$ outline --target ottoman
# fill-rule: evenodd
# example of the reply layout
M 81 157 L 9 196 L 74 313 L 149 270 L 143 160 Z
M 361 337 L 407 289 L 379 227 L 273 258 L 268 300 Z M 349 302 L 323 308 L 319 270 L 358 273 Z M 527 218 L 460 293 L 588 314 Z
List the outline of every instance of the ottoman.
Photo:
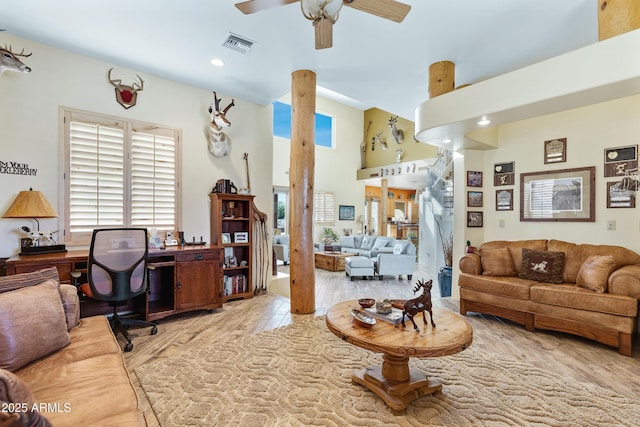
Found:
M 374 261 L 368 257 L 360 256 L 353 256 L 345 258 L 345 271 L 347 276 L 350 276 L 351 280 L 353 280 L 354 276 L 372 278 L 374 274 Z

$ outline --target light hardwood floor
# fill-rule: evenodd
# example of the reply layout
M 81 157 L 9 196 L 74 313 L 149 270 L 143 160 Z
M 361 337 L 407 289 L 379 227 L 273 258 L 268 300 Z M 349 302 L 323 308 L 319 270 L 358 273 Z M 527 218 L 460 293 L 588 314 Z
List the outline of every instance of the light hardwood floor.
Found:
M 415 280 L 434 278 L 432 294 L 433 304 L 459 313 L 458 302 L 450 298 L 440 298 L 437 283 L 437 277 L 418 266 L 412 281 L 394 279 L 387 277 L 383 280 L 349 280 L 342 271 L 337 273 L 316 269 L 315 283 L 316 295 L 316 312 L 312 315 L 295 315 L 290 313 L 290 306 L 287 298 L 271 293 L 257 296 L 252 299 L 227 302 L 222 309 L 206 312 L 185 313 L 159 322 L 158 335 L 148 336 L 148 330 L 138 329 L 131 331 L 134 338 L 134 350 L 125 354 L 127 366 L 132 373 L 139 366 L 153 360 L 187 352 L 206 341 L 209 347 L 216 343 L 222 344 L 237 337 L 253 334 L 294 323 L 306 317 L 322 315 L 334 304 L 340 301 L 369 297 L 375 298 L 404 299 L 412 298 Z M 633 357 L 620 356 L 615 349 L 582 338 L 560 333 L 543 331 L 529 332 L 519 325 L 491 316 L 472 314 L 464 317 L 473 327 L 473 346 L 479 346 L 489 352 L 497 352 L 579 381 L 594 383 L 636 400 L 640 394 L 640 337 L 635 340 Z M 131 375 L 150 426 L 159 426 L 158 422 L 139 384 L 136 375 Z M 289 269 L 285 266 L 280 271 Z

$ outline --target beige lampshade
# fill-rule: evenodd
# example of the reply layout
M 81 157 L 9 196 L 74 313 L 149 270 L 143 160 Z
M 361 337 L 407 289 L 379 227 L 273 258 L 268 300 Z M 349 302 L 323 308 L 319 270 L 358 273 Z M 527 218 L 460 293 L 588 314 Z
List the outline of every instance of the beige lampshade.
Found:
M 59 216 L 42 193 L 38 191 L 33 191 L 30 187 L 30 191 L 21 191 L 17 196 L 12 204 L 4 215 L 3 218 L 55 218 Z

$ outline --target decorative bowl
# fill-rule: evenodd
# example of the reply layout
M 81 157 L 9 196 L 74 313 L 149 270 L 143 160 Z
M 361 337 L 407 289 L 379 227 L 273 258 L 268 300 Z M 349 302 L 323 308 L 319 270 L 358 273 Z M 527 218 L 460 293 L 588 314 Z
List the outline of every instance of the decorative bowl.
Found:
M 391 313 L 392 309 L 392 303 L 387 299 L 384 300 L 376 302 L 376 312 L 380 314 L 387 314 Z
M 351 309 L 351 315 L 354 321 L 359 325 L 363 327 L 370 328 L 376 323 L 376 319 L 363 311 L 356 309 Z
M 371 298 L 361 298 L 363 299 L 359 299 L 358 302 L 359 303 L 361 307 L 366 308 L 372 307 L 375 303 L 375 299 Z

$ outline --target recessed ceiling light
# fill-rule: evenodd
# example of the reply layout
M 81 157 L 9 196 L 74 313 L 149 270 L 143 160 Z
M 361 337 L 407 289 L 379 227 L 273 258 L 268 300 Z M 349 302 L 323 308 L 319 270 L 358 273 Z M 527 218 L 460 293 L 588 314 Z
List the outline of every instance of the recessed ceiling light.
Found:
M 491 120 L 490 120 L 485 117 L 483 117 L 476 123 L 481 126 L 485 126 L 491 123 Z
M 452 142 L 453 140 L 449 138 L 446 138 L 441 141 L 445 144 L 448 144 Z
M 218 58 L 211 59 L 211 64 L 214 64 L 212 65 L 220 67 L 224 66 L 225 62 Z

